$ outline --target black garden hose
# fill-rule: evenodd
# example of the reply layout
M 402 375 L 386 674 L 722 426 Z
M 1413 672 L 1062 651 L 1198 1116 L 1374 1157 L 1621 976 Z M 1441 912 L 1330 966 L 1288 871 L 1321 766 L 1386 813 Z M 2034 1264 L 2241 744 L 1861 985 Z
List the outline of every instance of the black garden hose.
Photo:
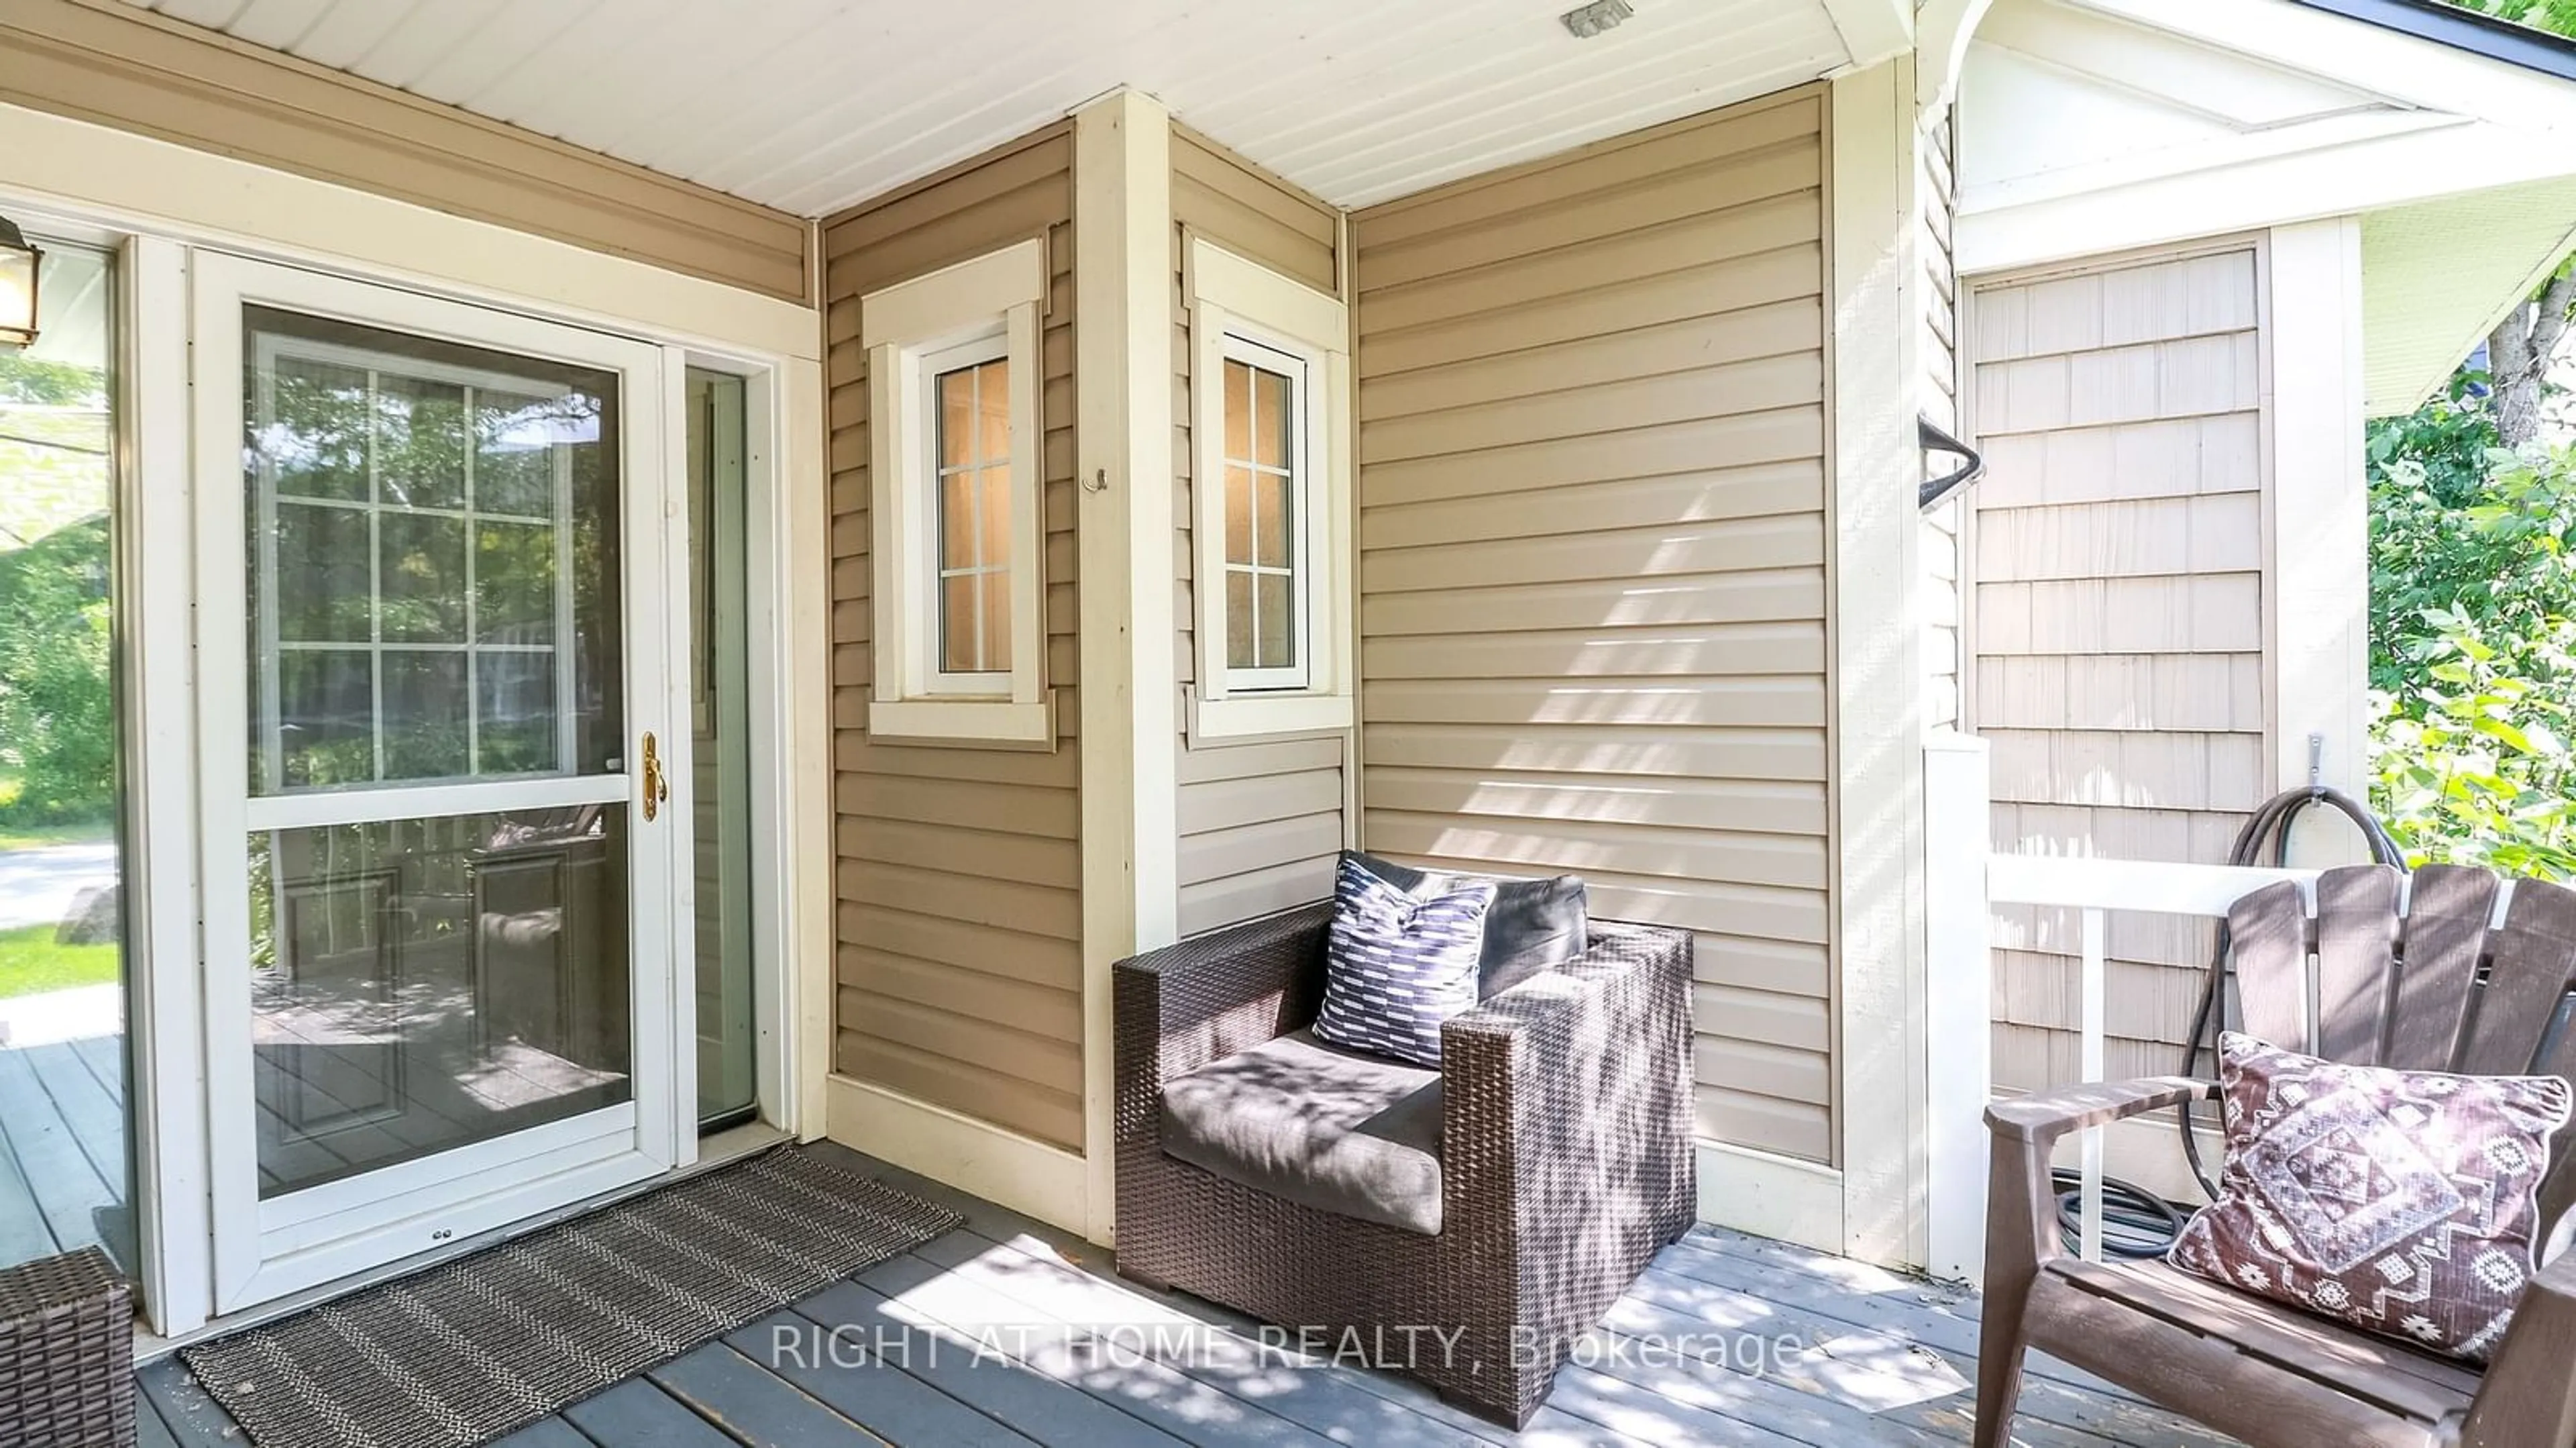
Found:
M 2291 831 L 2301 813 L 2323 805 L 2346 816 L 2362 832 L 2374 862 L 2406 869 L 2403 852 L 2367 808 L 2337 790 L 2314 784 L 2278 795 L 2255 811 L 2239 829 L 2226 864 L 2238 867 L 2260 866 L 2287 867 Z M 2162 1257 L 2177 1239 L 2187 1215 L 2144 1188 L 2126 1181 L 2104 1180 L 2103 1249 L 2107 1255 L 2133 1259 Z M 2204 1056 L 2214 1065 L 2225 1014 L 2223 1006 L 2230 947 L 2227 924 L 2222 920 L 2203 992 L 2184 1049 L 2181 1075 L 2200 1078 Z M 2193 1101 L 2178 1107 L 2183 1149 L 2193 1175 L 2211 1197 L 2218 1195 L 2218 1180 L 2200 1156 Z M 2061 1224 L 2069 1234 L 2080 1232 L 2082 1201 L 2080 1173 L 2060 1169 L 2052 1173 Z
M 2363 805 L 2339 791 L 2316 784 L 2277 795 L 2249 817 L 2236 836 L 2227 864 L 2242 867 L 2257 866 L 2268 852 L 2272 867 L 2287 867 L 2291 832 L 2299 815 L 2323 805 L 2343 814 L 2363 834 L 2373 862 L 2406 870 L 2403 852 L 2380 822 Z M 2205 1056 L 2214 1075 L 2220 1034 L 2225 1022 L 2224 997 L 2231 943 L 2227 923 L 2221 921 L 2204 989 L 2184 1049 L 2181 1075 L 2201 1078 L 2201 1064 Z M 2219 1190 L 2215 1174 L 2202 1159 L 2195 1128 L 2196 1102 L 2187 1101 L 2177 1108 L 2186 1160 L 2204 1191 L 2214 1198 Z
M 2143 1187 L 2107 1177 L 2103 1184 L 2103 1218 L 2102 1249 L 2105 1255 L 2136 1260 L 2163 1257 L 2177 1240 L 2188 1214 Z M 2057 1205 L 2062 1232 L 2070 1238 L 2080 1238 L 2082 1227 L 2081 1172 L 2060 1168 L 2052 1171 L 2052 1181 L 2058 1192 Z

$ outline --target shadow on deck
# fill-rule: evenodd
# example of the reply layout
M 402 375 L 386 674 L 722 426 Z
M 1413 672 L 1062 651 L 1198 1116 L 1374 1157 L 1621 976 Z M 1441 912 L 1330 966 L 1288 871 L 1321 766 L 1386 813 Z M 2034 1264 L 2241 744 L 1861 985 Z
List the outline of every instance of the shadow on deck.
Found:
M 1264 1347 L 1259 1325 L 1193 1298 L 1146 1292 L 1113 1276 L 1107 1254 L 1053 1228 L 855 1154 L 857 1167 L 964 1212 L 968 1226 L 500 1441 L 516 1448 L 900 1445 L 904 1448 L 1281 1445 L 1416 1448 L 1420 1445 L 1675 1448 L 1679 1445 L 1961 1444 L 1969 1437 L 1977 1325 L 1974 1295 L 1772 1242 L 1703 1227 L 1666 1251 L 1612 1312 L 1592 1351 L 1567 1369 L 1529 1430 L 1517 1435 L 1446 1407 L 1413 1382 L 1311 1354 L 1299 1362 Z M 2217 1440 L 2064 1365 L 2036 1360 L 2016 1439 L 2035 1448 L 2216 1448 Z M 244 1437 L 174 1359 L 142 1370 L 145 1445 L 243 1444 Z

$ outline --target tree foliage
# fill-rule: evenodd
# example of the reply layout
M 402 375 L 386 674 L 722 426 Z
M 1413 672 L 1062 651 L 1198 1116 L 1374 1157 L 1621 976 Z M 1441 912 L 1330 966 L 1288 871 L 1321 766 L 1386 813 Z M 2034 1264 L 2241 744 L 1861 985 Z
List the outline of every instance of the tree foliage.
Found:
M 2444 395 L 2408 417 L 2374 423 L 2370 431 L 2373 759 L 2372 804 L 2415 861 L 2473 862 L 2512 872 L 2576 879 L 2576 758 L 2566 741 L 2576 737 L 2576 451 L 2500 448 L 2490 391 L 2482 374 L 2463 371 Z
M 2576 0 L 2449 0 L 2459 7 L 2576 38 Z

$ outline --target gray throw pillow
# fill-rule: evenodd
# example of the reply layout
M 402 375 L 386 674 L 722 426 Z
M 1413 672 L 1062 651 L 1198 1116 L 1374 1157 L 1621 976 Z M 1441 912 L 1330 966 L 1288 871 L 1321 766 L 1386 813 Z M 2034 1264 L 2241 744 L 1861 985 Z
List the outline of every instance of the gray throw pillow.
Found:
M 1578 960 L 1588 948 L 1588 892 L 1580 877 L 1524 878 L 1452 875 L 1423 871 L 1359 851 L 1343 851 L 1342 858 L 1411 894 L 1438 893 L 1462 881 L 1483 879 L 1497 885 L 1496 899 L 1486 919 L 1484 943 L 1479 965 L 1479 999 L 1489 998 L 1542 972 Z
M 1496 895 L 1491 883 L 1466 883 L 1439 894 L 1407 893 L 1347 859 L 1339 861 L 1333 914 L 1328 929 L 1324 1000 L 1311 1032 L 1317 1039 L 1352 1050 L 1369 1052 L 1434 1068 L 1441 1063 L 1441 1024 L 1477 1005 L 1477 972 L 1485 919 Z

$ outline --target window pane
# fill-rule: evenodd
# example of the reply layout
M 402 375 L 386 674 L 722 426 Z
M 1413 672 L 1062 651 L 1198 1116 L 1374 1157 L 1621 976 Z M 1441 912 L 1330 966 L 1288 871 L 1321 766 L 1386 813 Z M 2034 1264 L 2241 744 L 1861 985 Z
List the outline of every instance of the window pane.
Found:
M 557 573 L 556 530 L 550 526 L 502 522 L 476 523 L 475 616 L 477 642 L 539 647 L 554 641 Z
M 937 481 L 941 497 L 938 550 L 942 569 L 970 568 L 979 562 L 975 542 L 974 492 L 980 475 L 973 470 L 944 476 Z
M 386 512 L 380 516 L 380 626 L 382 640 L 397 642 L 465 642 L 466 625 L 466 525 L 463 518 Z
M 388 502 L 407 506 L 461 508 L 465 499 L 465 460 L 464 388 L 460 385 L 381 371 L 377 372 L 377 469 L 382 498 Z
M 1286 568 L 1292 565 L 1292 513 L 1291 479 L 1280 475 L 1260 474 L 1255 477 L 1255 561 L 1264 566 Z
M 38 339 L 28 349 L 0 348 L 0 695 L 0 1104 L 0 1269 L 99 1244 L 128 1272 L 138 1271 L 134 1223 L 152 1208 L 130 1194 L 127 1004 L 122 946 L 126 918 L 144 902 L 121 892 L 120 797 L 123 712 L 115 660 L 131 647 L 117 544 L 127 522 L 118 494 L 116 344 L 131 325 L 116 313 L 116 262 L 105 252 L 40 236 Z M 34 1317 L 25 1332 L 3 1331 L 16 1383 L 46 1352 Z M 0 1439 L 40 1442 L 35 1428 L 0 1425 Z
M 270 379 L 273 425 L 254 437 L 254 451 L 274 472 L 279 494 L 364 502 L 370 494 L 367 454 L 369 377 L 365 370 L 310 359 L 282 358 Z
M 1290 379 L 1284 375 L 1264 369 L 1255 369 L 1254 446 L 1253 460 L 1268 466 L 1287 467 L 1290 455 Z
M 978 637 L 975 607 L 977 596 L 977 578 L 973 575 L 947 577 L 941 581 L 940 670 L 951 673 L 978 672 L 976 653 Z
M 1228 663 L 1231 668 L 1250 668 L 1259 666 L 1254 644 L 1254 605 L 1253 574 L 1229 569 L 1224 580 L 1227 593 Z
M 937 378 L 939 418 L 938 457 L 943 468 L 965 466 L 974 462 L 973 451 L 976 436 L 974 410 L 975 368 L 965 368 L 942 374 Z
M 1224 478 L 1226 522 L 1225 560 L 1232 564 L 1248 564 L 1254 561 L 1255 538 L 1254 475 L 1248 468 L 1228 466 Z
M 584 411 L 596 404 L 577 395 L 551 399 L 503 390 L 476 389 L 476 453 L 474 465 L 474 505 L 480 512 L 549 518 L 558 514 L 556 464 L 558 445 L 597 441 L 596 421 Z
M 279 639 L 290 642 L 367 642 L 371 635 L 369 580 L 367 573 L 369 515 L 364 510 L 280 503 L 276 507 L 276 550 L 277 624 Z
M 1005 358 L 988 362 L 977 369 L 977 395 L 979 414 L 980 461 L 988 464 L 1008 459 L 1011 453 L 1009 430 L 1009 361 Z
M 982 666 L 988 672 L 1006 672 L 1012 667 L 1011 658 L 1009 578 L 1005 572 L 981 575 L 981 621 L 983 645 Z
M 343 785 L 375 778 L 374 680 L 371 654 L 353 650 L 294 650 L 281 653 L 277 668 L 279 729 L 283 779 L 272 782 L 272 789 Z
M 1295 664 L 1293 591 L 1291 578 L 1283 574 L 1264 573 L 1255 576 L 1255 613 L 1257 624 L 1256 650 L 1259 668 L 1292 668 Z
M 625 756 L 618 452 L 615 375 L 336 320 L 250 306 L 245 312 L 247 437 L 259 465 L 246 469 L 254 788 L 257 792 L 470 775 L 486 760 L 500 772 L 607 772 Z M 313 413 L 317 359 L 370 380 L 360 454 L 382 484 L 334 510 L 278 495 L 285 460 L 316 456 L 332 445 L 328 412 L 316 419 L 284 408 L 300 395 Z M 519 701 L 491 719 L 501 734 L 478 750 L 477 733 L 503 688 Z M 567 758 L 559 729 L 569 708 L 573 750 Z M 347 645 L 319 654 L 286 645 Z
M 1248 460 L 1251 456 L 1252 410 L 1251 368 L 1246 364 L 1229 360 L 1224 365 L 1224 401 L 1223 410 L 1225 434 L 1223 454 L 1228 460 Z
M 623 808 L 586 807 L 295 829 L 249 836 L 253 1035 L 259 1177 L 263 1199 L 632 1100 Z
M 987 467 L 980 472 L 980 563 L 992 567 L 1007 567 L 1013 562 L 1011 546 L 1012 496 L 1010 469 L 1006 465 Z
M 461 650 L 389 652 L 383 656 L 383 702 L 384 778 L 390 780 L 448 778 L 470 774 L 469 729 L 460 704 L 466 696 L 466 654 Z
M 476 660 L 477 754 L 475 772 L 482 775 L 555 772 L 560 769 L 555 662 L 551 653 L 484 652 Z

